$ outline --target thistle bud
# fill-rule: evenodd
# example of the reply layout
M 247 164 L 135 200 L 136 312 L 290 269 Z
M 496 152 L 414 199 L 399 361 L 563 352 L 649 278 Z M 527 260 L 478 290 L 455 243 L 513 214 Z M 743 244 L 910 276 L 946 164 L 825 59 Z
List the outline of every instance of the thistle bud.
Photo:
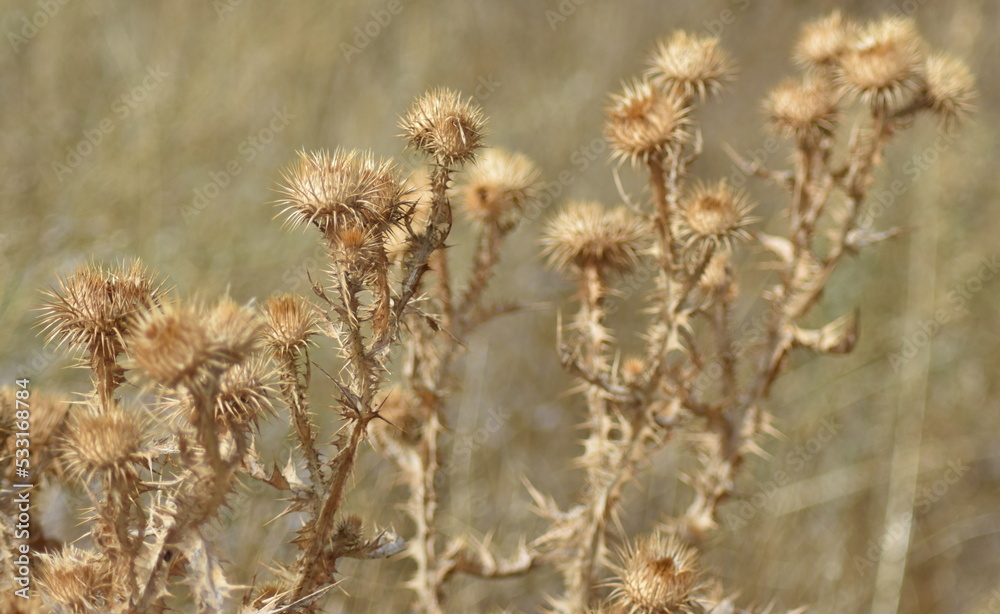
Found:
M 685 99 L 690 100 L 696 96 L 703 101 L 709 97 L 718 95 L 726 81 L 732 78 L 734 70 L 728 54 L 720 47 L 718 37 L 700 36 L 683 31 L 675 31 L 670 38 L 660 41 L 656 50 L 650 60 L 651 67 L 648 73 L 654 84 L 675 93 Z
M 870 105 L 873 110 L 890 111 L 898 110 L 908 103 L 922 82 L 923 54 L 923 42 L 912 19 L 888 17 L 868 25 L 861 29 L 844 55 L 840 64 L 838 79 L 843 91 L 853 98 L 857 98 Z
M 635 81 L 624 86 L 623 93 L 612 96 L 612 104 L 606 109 L 607 119 L 605 130 L 606 137 L 611 145 L 614 157 L 622 161 L 627 160 L 633 163 L 646 162 L 651 158 L 687 141 L 690 136 L 688 129 L 689 125 L 688 110 L 685 100 L 672 93 L 662 91 L 646 81 Z
M 932 55 L 926 59 L 925 70 L 926 79 L 925 92 L 927 108 L 945 122 L 951 122 L 962 118 L 972 109 L 972 101 L 976 95 L 975 81 L 965 63 L 957 58 L 944 53 Z
M 600 203 L 572 201 L 548 224 L 542 240 L 543 251 L 548 257 L 549 265 L 561 271 L 576 270 L 592 267 L 605 271 L 626 272 L 634 266 L 648 232 L 647 224 L 623 207 L 608 212 Z
M 832 133 L 836 123 L 838 109 L 837 96 L 823 80 L 815 79 L 802 83 L 788 80 L 771 91 L 764 104 L 772 128 L 779 133 L 794 138 L 801 143 L 815 144 L 823 137 Z
M 688 613 L 698 611 L 697 591 L 701 588 L 699 563 L 696 551 L 682 543 L 678 538 L 657 532 L 628 545 L 620 552 L 620 575 L 614 582 L 613 598 L 624 611 L 640 614 Z
M 413 102 L 400 123 L 409 146 L 432 157 L 439 165 L 448 167 L 471 160 L 482 143 L 486 122 L 482 109 L 470 100 L 463 100 L 457 92 L 444 88 L 429 91 Z
M 517 215 L 536 194 L 539 172 L 532 161 L 522 154 L 513 154 L 500 149 L 489 149 L 477 161 L 476 165 L 469 170 L 468 178 L 462 189 L 461 204 L 466 215 L 472 220 L 485 226 L 495 226 L 506 229 L 510 227 Z
M 839 64 L 850 43 L 855 26 L 850 22 L 844 19 L 839 11 L 834 11 L 829 15 L 803 26 L 801 33 L 795 47 L 795 59 L 802 65 L 820 72 L 827 72 Z
M 753 207 L 745 192 L 734 190 L 723 180 L 714 185 L 702 184 L 696 186 L 692 193 L 686 200 L 680 221 L 681 229 L 681 236 L 685 243 L 685 249 L 694 249 L 699 253 L 709 245 L 731 249 L 735 240 L 748 240 L 750 236 L 747 227 L 755 221 L 749 214 Z

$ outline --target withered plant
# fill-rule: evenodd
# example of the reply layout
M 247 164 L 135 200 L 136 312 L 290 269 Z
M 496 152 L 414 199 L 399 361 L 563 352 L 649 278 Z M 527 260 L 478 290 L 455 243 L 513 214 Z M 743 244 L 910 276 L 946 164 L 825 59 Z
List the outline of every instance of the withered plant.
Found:
M 558 324 L 558 360 L 574 378 L 584 411 L 580 458 L 546 462 L 578 470 L 581 484 L 575 501 L 559 501 L 529 484 L 528 491 L 548 528 L 520 538 L 516 551 L 502 555 L 472 536 L 443 534 L 439 514 L 448 460 L 442 442 L 454 421 L 455 367 L 476 328 L 521 307 L 518 302 L 492 302 L 488 291 L 507 239 L 539 196 L 539 172 L 525 155 L 484 148 L 487 121 L 481 108 L 452 90 L 436 89 L 415 100 L 399 122 L 407 146 L 427 167 L 407 176 L 397 162 L 362 151 L 303 152 L 282 178 L 278 205 L 288 226 L 314 227 L 327 253 L 326 268 L 312 279 L 312 298 L 281 293 L 243 307 L 225 298 L 207 304 L 175 297 L 138 263 L 82 266 L 49 289 L 40 320 L 50 341 L 74 349 L 92 375 L 93 389 L 72 403 L 39 398 L 34 405 L 34 466 L 42 488 L 71 488 L 86 498 L 86 540 L 64 545 L 32 532 L 43 606 L 57 612 L 165 612 L 187 602 L 198 612 L 319 612 L 341 578 L 340 559 L 409 558 L 416 612 L 446 613 L 449 582 L 459 574 L 487 580 L 526 575 L 543 566 L 556 570 L 563 582 L 537 606 L 564 613 L 609 612 L 636 614 L 757 611 L 740 609 L 699 557 L 727 502 L 738 497 L 737 480 L 773 428 L 765 403 L 794 350 L 831 354 L 850 352 L 858 337 L 858 313 L 817 324 L 809 317 L 843 260 L 900 232 L 864 223 L 864 205 L 889 142 L 924 113 L 949 124 L 965 116 L 974 95 L 974 81 L 960 60 L 928 50 L 911 20 L 892 17 L 858 25 L 836 13 L 805 27 L 794 50 L 803 72 L 773 89 L 763 104 L 771 129 L 792 145 L 791 168 L 775 168 L 731 154 L 744 173 L 778 185 L 787 195 L 782 234 L 765 233 L 749 191 L 692 175 L 703 147 L 698 108 L 721 97 L 735 67 L 717 39 L 678 31 L 656 46 L 644 74 L 626 82 L 607 104 L 606 135 L 619 170 L 631 169 L 649 182 L 643 195 L 628 195 L 618 181 L 623 203 L 612 208 L 590 201 L 569 201 L 545 223 L 541 251 L 551 267 L 575 283 L 574 316 Z M 288 560 L 269 561 L 249 588 L 234 584 L 221 545 L 205 529 L 222 517 L 242 479 L 266 483 L 296 521 Z M 692 457 L 689 506 L 634 535 L 623 530 L 624 494 L 658 451 L 675 442 Z M 368 441 L 390 461 L 406 490 L 400 532 L 370 527 L 343 509 L 354 469 Z M 621 287 L 640 271 L 652 280 L 644 295 L 640 353 L 624 353 L 608 312 Z M 773 270 L 758 307 L 767 316 L 763 336 L 750 346 L 734 339 L 734 308 L 741 295 L 739 280 L 748 267 Z M 475 239 L 468 275 L 457 279 L 447 244 L 457 208 L 470 221 Z M 0 475 L 7 489 L 13 482 L 13 391 L 0 394 Z M 295 445 L 287 463 L 260 449 L 259 423 L 286 419 Z M 334 344 L 341 364 L 317 365 L 309 353 L 317 344 Z M 335 398 L 319 400 L 309 394 L 318 374 L 333 381 Z M 3 548 L 12 550 L 14 509 L 3 499 Z M 318 411 L 339 413 L 340 431 L 321 432 Z

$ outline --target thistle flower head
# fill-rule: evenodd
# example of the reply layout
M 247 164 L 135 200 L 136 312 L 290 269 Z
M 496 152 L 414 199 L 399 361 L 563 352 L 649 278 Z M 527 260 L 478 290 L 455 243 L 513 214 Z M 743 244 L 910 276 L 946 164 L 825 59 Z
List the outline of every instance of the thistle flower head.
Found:
M 862 100 L 876 110 L 895 110 L 905 105 L 921 84 L 923 63 L 923 42 L 912 19 L 896 17 L 885 17 L 879 21 L 867 24 L 859 31 L 841 60 L 838 77 L 842 89 L 850 96 Z
M 222 366 L 235 365 L 241 363 L 251 356 L 258 346 L 263 326 L 261 319 L 248 308 L 241 307 L 229 299 L 223 299 L 210 309 L 204 317 L 205 328 L 210 338 L 213 361 Z
M 942 121 L 949 122 L 961 119 L 972 109 L 972 102 L 976 95 L 975 81 L 967 65 L 961 60 L 948 54 L 938 53 L 928 57 L 925 64 L 925 93 L 929 110 L 938 116 Z
M 607 271 L 625 272 L 634 266 L 648 231 L 646 223 L 623 207 L 608 211 L 600 203 L 571 201 L 548 224 L 542 241 L 543 251 L 548 257 L 550 267 L 565 271 L 594 267 Z
M 720 47 L 718 38 L 698 35 L 678 30 L 668 39 L 661 40 L 650 60 L 651 67 L 648 73 L 654 84 L 674 92 L 686 99 L 692 99 L 696 96 L 703 101 L 708 97 L 718 95 L 725 82 L 733 77 L 733 66 L 728 54 Z
M 47 292 L 47 301 L 42 305 L 40 324 L 47 332 L 49 341 L 86 349 L 92 353 L 101 352 L 112 357 L 122 350 L 124 336 L 130 333 L 138 313 L 150 308 L 158 302 L 162 287 L 138 260 L 106 267 L 92 264 L 81 266 L 72 274 L 57 281 L 57 286 Z
M 620 574 L 612 584 L 614 588 L 612 596 L 621 611 L 631 614 L 679 614 L 699 612 L 697 592 L 701 587 L 699 562 L 697 552 L 684 544 L 677 537 L 656 532 L 633 543 L 629 543 L 619 552 Z
M 59 607 L 63 611 L 79 614 L 94 612 L 108 611 L 112 609 L 113 580 L 110 568 L 97 554 L 84 551 L 72 546 L 67 546 L 55 554 L 39 554 L 38 580 L 42 594 L 46 601 Z
M 488 149 L 477 160 L 475 164 L 469 171 L 461 192 L 462 197 L 460 201 L 465 213 L 471 220 L 486 226 L 495 226 L 506 229 L 511 227 L 516 216 L 536 194 L 539 171 L 531 160 L 522 154 L 508 152 L 501 149 Z
M 142 448 L 144 439 L 145 425 L 134 412 L 127 411 L 117 405 L 100 412 L 95 406 L 74 412 L 67 433 L 62 456 L 72 474 L 84 481 L 90 481 L 97 477 L 105 477 L 113 484 L 127 486 L 138 478 L 134 467 L 143 460 Z
M 835 11 L 826 16 L 803 26 L 795 47 L 795 59 L 803 66 L 821 71 L 828 70 L 838 65 L 841 58 L 849 46 L 855 26 L 849 21 L 844 19 L 839 11 Z
M 429 155 L 440 165 L 448 167 L 471 160 L 482 143 L 486 122 L 482 109 L 471 100 L 463 100 L 460 94 L 447 88 L 439 88 L 426 93 L 413 102 L 401 120 L 400 126 L 404 132 L 402 136 L 406 139 L 409 147 Z
M 688 107 L 684 99 L 671 92 L 664 91 L 643 80 L 625 84 L 622 93 L 612 96 L 612 103 L 606 110 L 607 120 L 605 128 L 606 139 L 610 142 L 614 157 L 621 161 L 629 160 L 634 164 L 646 162 L 656 155 L 661 155 L 670 148 L 684 143 L 689 137 L 689 126 Z
M 220 380 L 219 393 L 215 400 L 215 420 L 231 428 L 244 428 L 251 425 L 257 427 L 261 418 L 272 411 L 270 396 L 273 391 L 270 385 L 272 371 L 266 360 L 258 355 L 239 364 L 224 373 Z
M 319 332 L 317 316 L 306 300 L 300 296 L 291 294 L 281 294 L 270 297 L 266 302 L 264 308 L 265 325 L 263 337 L 264 344 L 280 355 L 290 354 L 305 347 L 311 337 Z
M 824 80 L 812 79 L 802 83 L 791 80 L 786 81 L 771 91 L 764 104 L 771 125 L 777 132 L 794 138 L 801 142 L 817 143 L 824 135 L 829 135 L 833 130 L 837 119 L 838 103 L 836 95 Z
M 327 236 L 349 227 L 373 228 L 384 231 L 401 222 L 406 214 L 405 200 L 407 192 L 401 175 L 392 160 L 376 159 L 371 153 L 338 149 L 332 155 L 324 151 L 310 153 L 300 152 L 297 165 L 283 174 L 284 185 L 280 190 L 284 198 L 278 201 L 289 222 L 297 224 L 314 224 Z
M 720 246 L 730 249 L 735 240 L 749 240 L 747 227 L 756 220 L 748 215 L 752 209 L 752 205 L 744 192 L 732 189 L 724 180 L 713 185 L 705 184 L 698 185 L 686 200 L 680 221 L 681 225 L 681 235 L 684 239 L 686 248 L 695 247 L 699 249 L 709 245 Z
M 174 389 L 182 385 L 190 385 L 196 381 L 200 371 L 212 358 L 210 336 L 201 320 L 200 314 L 196 310 L 175 303 L 162 309 L 147 312 L 139 321 L 130 348 L 135 364 L 152 380 L 168 388 Z

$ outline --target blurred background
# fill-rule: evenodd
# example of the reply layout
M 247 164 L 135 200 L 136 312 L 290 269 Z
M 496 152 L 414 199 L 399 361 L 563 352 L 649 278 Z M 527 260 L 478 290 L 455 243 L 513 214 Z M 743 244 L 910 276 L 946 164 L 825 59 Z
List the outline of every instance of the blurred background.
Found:
M 322 268 L 322 253 L 313 234 L 282 229 L 271 203 L 281 171 L 301 148 L 367 148 L 415 167 L 419 161 L 403 151 L 397 121 L 411 99 L 435 85 L 456 88 L 485 107 L 492 132 L 487 144 L 523 152 L 538 162 L 546 188 L 541 208 L 511 238 L 493 292 L 534 305 L 480 330 L 459 362 L 446 449 L 449 492 L 442 510 L 443 531 L 487 538 L 503 553 L 540 532 L 522 478 L 567 505 L 578 491 L 580 475 L 570 467 L 583 409 L 555 355 L 555 314 L 572 310 L 570 284 L 542 266 L 536 242 L 542 222 L 566 197 L 620 203 L 601 133 L 606 94 L 643 69 L 654 42 L 677 28 L 718 35 L 739 64 L 739 75 L 720 100 L 698 111 L 706 146 L 692 173 L 710 180 L 734 173 L 722 143 L 749 155 L 768 137 L 759 100 L 796 67 L 789 56 L 800 24 L 837 9 L 860 19 L 891 12 L 912 15 L 930 44 L 966 59 L 979 82 L 978 112 L 954 134 L 923 118 L 891 145 L 880 183 L 899 178 L 906 189 L 874 211 L 878 227 L 905 226 L 909 233 L 845 263 L 815 314 L 818 323 L 859 307 L 863 333 L 854 354 L 838 358 L 796 354 L 769 405 L 782 436 L 763 442 L 768 458 L 755 460 L 740 485 L 748 499 L 728 505 L 718 534 L 707 548 L 706 563 L 743 604 L 812 605 L 816 612 L 869 612 L 878 564 L 908 523 L 886 516 L 892 481 L 917 476 L 900 612 L 1000 612 L 1000 312 L 1000 216 L 997 212 L 998 41 L 1000 4 L 986 0 L 771 1 L 741 0 L 603 2 L 598 0 L 267 2 L 240 0 L 157 3 L 92 0 L 0 0 L 0 366 L 3 382 L 31 376 L 35 390 L 83 391 L 87 376 L 36 335 L 34 312 L 43 288 L 84 261 L 139 257 L 185 296 L 259 301 L 280 290 L 308 294 L 306 273 Z M 267 489 L 249 483 L 225 520 L 212 527 L 239 582 L 250 583 L 256 571 L 292 553 L 281 524 L 260 527 L 282 509 Z M 345 578 L 329 601 L 329 612 L 394 612 L 408 609 L 407 561 L 344 562 Z M 687 505 L 689 493 L 679 479 L 682 445 L 670 444 L 629 492 L 624 523 L 628 531 L 642 531 Z M 490 583 L 460 578 L 450 586 L 453 612 L 538 611 L 541 596 L 559 589 L 555 575 L 544 569 L 527 579 Z M 406 530 L 393 466 L 369 448 L 356 474 L 348 506 L 374 524 Z M 69 495 L 46 500 L 43 521 L 66 540 L 79 535 Z M 780 190 L 750 180 L 766 228 L 782 229 Z M 626 301 L 616 318 L 623 344 L 633 348 L 637 301 Z M 469 226 L 461 225 L 452 240 L 456 276 L 467 268 Z M 263 430 L 275 459 L 288 447 L 280 418 Z M 751 270 L 743 295 L 759 297 L 766 276 Z M 624 186 L 640 201 L 643 179 L 623 170 Z M 766 160 L 773 167 L 788 163 L 784 147 Z M 312 394 L 318 406 L 328 397 L 322 388 Z M 329 347 L 316 360 L 333 360 Z

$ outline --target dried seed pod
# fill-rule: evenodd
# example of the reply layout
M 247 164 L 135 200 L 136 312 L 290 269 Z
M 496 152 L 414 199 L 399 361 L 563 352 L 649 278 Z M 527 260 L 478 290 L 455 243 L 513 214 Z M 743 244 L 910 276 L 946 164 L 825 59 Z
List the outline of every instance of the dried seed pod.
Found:
M 614 157 L 621 161 L 627 160 L 633 163 L 646 162 L 654 156 L 661 155 L 669 149 L 681 145 L 690 138 L 688 108 L 685 100 L 674 93 L 660 90 L 648 81 L 643 80 L 624 85 L 623 92 L 612 96 L 612 104 L 606 109 L 607 121 L 605 127 L 606 138 L 611 145 Z
M 749 240 L 750 236 L 746 228 L 756 220 L 749 215 L 753 207 L 747 195 L 743 192 L 732 188 L 723 180 L 713 185 L 700 184 L 695 187 L 692 193 L 686 200 L 680 221 L 681 237 L 685 244 L 685 249 L 692 249 L 699 254 L 709 245 L 731 249 L 736 240 Z
M 375 158 L 372 154 L 356 151 L 346 151 L 337 149 L 332 155 L 323 151 L 311 153 L 300 152 L 297 166 L 283 173 L 284 186 L 280 190 L 284 197 L 275 204 L 282 207 L 291 224 L 314 224 L 328 237 L 347 227 L 375 228 L 383 233 L 404 220 L 407 210 L 404 202 L 407 191 L 401 175 L 392 161 Z
M 634 267 L 645 239 L 648 235 L 648 224 L 623 207 L 608 211 L 598 202 L 571 201 L 549 222 L 542 240 L 544 254 L 548 256 L 550 266 L 562 271 L 578 270 L 592 266 L 605 271 L 625 272 Z
M 60 610 L 77 614 L 112 611 L 112 601 L 113 581 L 111 572 L 106 562 L 97 555 L 68 545 L 56 554 L 37 554 L 40 563 L 37 574 L 42 596 L 48 602 L 57 606 Z
M 471 100 L 463 100 L 459 93 L 446 88 L 440 88 L 428 92 L 413 102 L 401 120 L 400 126 L 404 131 L 403 137 L 407 140 L 409 147 L 428 154 L 441 166 L 450 166 L 464 163 L 474 158 L 476 150 L 481 147 L 486 121 L 483 110 Z
M 267 361 L 257 355 L 231 368 L 220 378 L 219 393 L 215 399 L 215 417 L 217 422 L 224 424 L 231 428 L 244 428 L 251 425 L 256 427 L 261 418 L 272 410 L 269 398 L 273 391 L 269 383 L 272 378 L 272 371 Z
M 161 286 L 138 260 L 105 268 L 92 264 L 79 267 L 75 273 L 58 281 L 57 286 L 46 293 L 48 299 L 41 308 L 42 314 L 40 324 L 48 333 L 49 340 L 94 351 L 99 348 L 109 348 L 113 351 L 120 351 L 123 337 L 130 333 L 138 313 L 155 305 L 161 295 Z
M 802 83 L 790 80 L 784 82 L 770 92 L 764 104 L 772 128 L 783 135 L 793 137 L 801 143 L 815 144 L 823 137 L 831 134 L 837 121 L 838 107 L 837 96 L 827 83 L 819 79 L 813 79 Z
M 500 149 L 489 149 L 480 157 L 469 171 L 461 191 L 461 204 L 466 215 L 473 221 L 488 226 L 497 226 L 504 229 L 510 228 L 517 215 L 536 194 L 539 171 L 528 157 Z
M 201 369 L 207 365 L 212 358 L 211 337 L 201 320 L 200 314 L 195 310 L 176 303 L 163 309 L 148 312 L 140 319 L 130 349 L 136 365 L 152 380 L 170 389 L 175 389 L 183 385 L 195 384 Z
M 71 473 L 77 478 L 88 482 L 98 477 L 105 477 L 113 484 L 124 486 L 137 481 L 136 465 L 145 458 L 142 452 L 146 428 L 143 422 L 135 413 L 116 405 L 101 411 L 95 407 L 88 407 L 81 411 L 75 411 L 69 425 L 62 452 L 62 457 Z
M 288 355 L 304 348 L 309 342 L 310 337 L 318 333 L 318 319 L 315 312 L 303 297 L 291 294 L 281 294 L 269 297 L 264 306 L 265 326 L 263 336 L 264 344 L 280 355 Z
M 680 541 L 677 537 L 658 532 L 628 544 L 620 552 L 620 576 L 611 584 L 614 588 L 612 596 L 619 608 L 630 614 L 683 614 L 699 612 L 697 592 L 701 587 L 701 574 L 697 552 Z
M 925 91 L 926 103 L 930 111 L 937 115 L 942 121 L 949 122 L 961 119 L 972 109 L 972 101 L 976 95 L 976 85 L 967 65 L 961 59 L 939 52 L 928 57 L 924 69 L 926 78 Z
M 802 27 L 801 33 L 796 43 L 794 55 L 799 64 L 823 73 L 827 73 L 839 64 L 851 41 L 855 28 L 853 23 L 844 19 L 839 11 L 835 11 L 827 16 L 807 24 Z
M 228 299 L 224 299 L 211 308 L 204 318 L 205 329 L 210 339 L 212 359 L 215 364 L 224 367 L 241 363 L 248 359 L 258 347 L 263 326 L 261 319 L 249 309 L 239 306 Z
M 734 72 L 732 63 L 727 53 L 720 47 L 718 37 L 700 36 L 684 31 L 675 31 L 669 39 L 661 40 L 650 60 L 651 67 L 647 73 L 654 84 L 671 91 L 686 99 L 692 99 L 696 96 L 703 101 L 709 97 L 718 95 L 726 81 L 732 78 Z
M 875 110 L 890 112 L 901 108 L 909 102 L 922 84 L 923 60 L 923 42 L 912 19 L 896 17 L 887 17 L 877 22 L 869 23 L 860 30 L 843 56 L 838 73 L 838 80 L 844 92 L 853 98 L 861 99 Z

